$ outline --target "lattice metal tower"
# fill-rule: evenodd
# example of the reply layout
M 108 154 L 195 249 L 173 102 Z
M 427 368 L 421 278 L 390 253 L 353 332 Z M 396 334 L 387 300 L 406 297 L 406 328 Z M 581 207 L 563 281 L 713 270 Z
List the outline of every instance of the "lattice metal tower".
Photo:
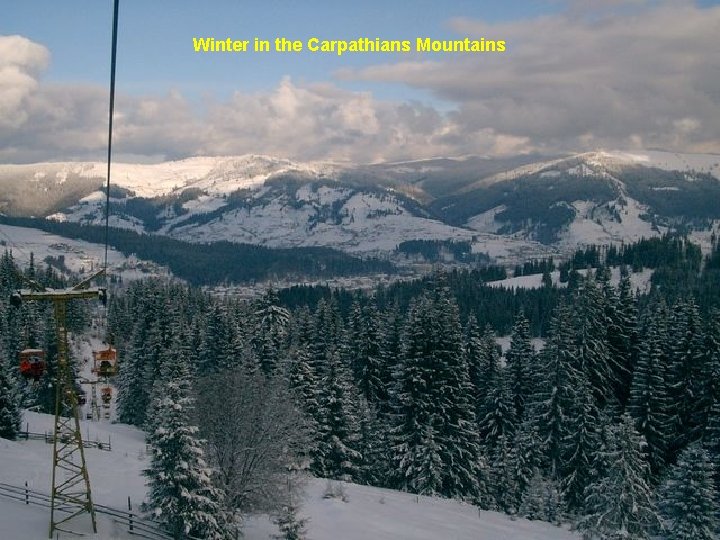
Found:
M 106 302 L 106 290 L 101 288 L 87 288 L 88 283 L 95 275 L 74 287 L 60 290 L 48 290 L 34 284 L 38 290 L 21 290 L 12 295 L 13 304 L 17 305 L 23 301 L 48 301 L 53 303 L 57 337 L 57 350 L 56 393 L 53 446 L 51 509 L 49 535 L 52 539 L 54 531 L 71 532 L 60 527 L 78 516 L 87 513 L 91 521 L 93 532 L 98 533 L 80 426 L 78 399 L 75 389 L 75 383 L 68 353 L 67 304 L 73 300 L 92 299 L 100 299 Z

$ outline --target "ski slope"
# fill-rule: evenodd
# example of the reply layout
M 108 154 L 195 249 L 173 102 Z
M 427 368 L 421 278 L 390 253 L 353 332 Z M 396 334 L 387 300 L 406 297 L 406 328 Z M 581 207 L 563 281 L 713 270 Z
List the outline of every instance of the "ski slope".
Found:
M 421 497 L 389 490 L 343 483 L 346 501 L 323 498 L 327 481 L 320 479 L 310 479 L 307 487 L 300 516 L 309 518 L 307 538 L 313 540 L 570 540 L 580 537 L 564 529 L 550 524 L 511 518 L 499 513 L 478 511 L 475 507 L 452 500 Z M 90 439 L 111 440 L 112 452 L 89 448 L 85 452 L 95 502 L 120 509 L 126 508 L 128 496 L 136 507 L 144 499 L 146 487 L 142 471 L 149 463 L 143 432 L 127 425 L 82 421 L 82 433 Z M 47 493 L 50 486 L 51 446 L 43 441 L 8 441 L 0 438 L 0 483 L 22 486 L 26 480 L 31 489 Z M 0 540 L 35 540 L 46 537 L 49 518 L 49 510 L 0 497 Z M 278 530 L 269 516 L 253 516 L 246 521 L 245 540 L 269 540 Z M 97 535 L 88 538 L 129 540 L 136 537 L 130 536 L 123 527 L 99 515 Z M 30 431 L 42 432 L 52 427 L 52 416 L 25 411 L 23 425 L 29 425 Z M 77 538 L 60 534 L 59 539 Z

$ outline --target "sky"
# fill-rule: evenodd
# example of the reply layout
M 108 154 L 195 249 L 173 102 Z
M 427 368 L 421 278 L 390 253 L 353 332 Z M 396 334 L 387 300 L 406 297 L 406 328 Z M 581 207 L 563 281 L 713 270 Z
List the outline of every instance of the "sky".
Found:
M 720 153 L 720 0 L 524 0 L 485 2 L 474 0 L 368 0 L 360 2 L 268 0 L 262 1 L 218 0 L 206 2 L 120 0 L 114 152 L 117 160 L 149 162 L 201 155 L 269 154 L 292 159 L 371 162 L 472 154 L 494 156 L 528 153 L 579 152 L 600 149 L 659 149 L 681 152 Z M 106 151 L 112 0 L 8 0 L 0 17 L 0 163 L 102 159 Z M 350 40 L 364 37 L 415 42 L 417 37 L 441 40 L 505 40 L 508 49 L 502 53 L 347 53 L 196 53 L 192 38 L 251 39 Z

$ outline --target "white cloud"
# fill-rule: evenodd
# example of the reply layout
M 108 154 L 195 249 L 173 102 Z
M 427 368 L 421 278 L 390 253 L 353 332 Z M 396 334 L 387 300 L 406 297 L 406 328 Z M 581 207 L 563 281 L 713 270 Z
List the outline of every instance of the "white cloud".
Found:
M 508 52 L 499 55 L 455 56 L 431 61 L 417 60 L 344 71 L 339 75 L 345 79 L 402 83 L 431 91 L 440 97 L 458 103 L 458 112 L 452 118 L 467 136 L 489 126 L 503 135 L 526 138 L 537 148 L 551 150 L 581 150 L 587 144 L 610 146 L 632 145 L 641 139 L 645 145 L 685 151 L 699 150 L 720 152 L 720 57 L 716 53 L 720 31 L 720 7 L 701 9 L 688 2 L 653 3 L 600 1 L 606 11 L 617 3 L 621 8 L 637 3 L 633 11 L 622 16 L 577 17 L 577 11 L 525 20 L 494 24 L 464 19 L 452 20 L 451 27 L 461 36 L 473 36 L 508 40 Z M 588 3 L 577 0 L 576 9 Z
M 27 112 L 25 108 L 25 101 L 37 87 L 36 74 L 47 66 L 49 59 L 49 53 L 46 48 L 33 42 L 22 36 L 12 35 L 14 36 L 0 36 L 0 128 L 16 128 L 22 125 L 27 119 Z
M 474 36 L 508 40 L 508 53 L 498 54 L 433 56 L 339 72 L 340 79 L 404 84 L 432 92 L 455 109 L 442 111 L 424 103 L 380 101 L 369 92 L 347 91 L 332 83 L 299 84 L 287 77 L 269 92 L 236 93 L 226 100 L 209 99 L 199 107 L 175 90 L 160 96 L 118 96 L 115 139 L 117 155 L 179 157 L 203 154 L 269 153 L 291 158 L 367 161 L 410 159 L 442 155 L 577 151 L 604 147 L 632 149 L 645 146 L 680 151 L 720 152 L 720 55 L 714 54 L 720 33 L 720 7 L 702 9 L 686 1 L 668 2 L 606 0 L 590 5 L 586 0 L 557 0 L 569 4 L 565 13 L 494 24 L 465 19 L 453 19 L 449 24 L 459 37 Z M 19 36 L 0 37 L 0 162 L 78 159 L 102 159 L 106 142 L 107 89 L 42 83 L 38 77 L 50 60 L 46 48 Z

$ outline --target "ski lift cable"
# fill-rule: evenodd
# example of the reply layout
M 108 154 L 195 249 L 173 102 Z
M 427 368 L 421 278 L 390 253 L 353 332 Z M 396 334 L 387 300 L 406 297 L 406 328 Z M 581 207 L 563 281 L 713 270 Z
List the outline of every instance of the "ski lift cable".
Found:
M 109 279 L 107 274 L 108 268 L 109 228 L 110 202 L 111 172 L 112 150 L 113 117 L 114 111 L 117 46 L 118 13 L 119 7 L 119 0 L 114 0 L 114 4 L 112 28 L 111 64 L 110 81 L 109 104 L 108 138 L 107 157 L 107 173 L 106 194 L 105 217 L 105 246 L 104 257 L 105 279 L 107 284 Z

